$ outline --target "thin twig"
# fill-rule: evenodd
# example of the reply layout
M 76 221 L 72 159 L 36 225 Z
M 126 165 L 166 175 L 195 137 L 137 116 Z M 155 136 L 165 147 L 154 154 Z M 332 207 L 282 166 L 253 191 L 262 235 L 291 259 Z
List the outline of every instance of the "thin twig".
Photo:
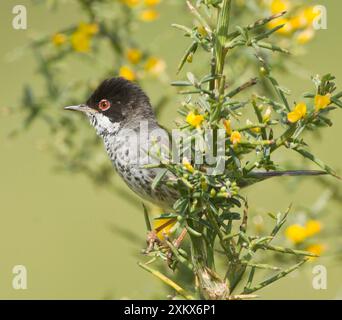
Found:
M 306 262 L 309 260 L 306 258 L 297 264 L 289 268 L 262 282 L 256 286 L 252 288 L 245 288 L 243 292 L 243 294 L 249 294 L 261 289 L 284 277 L 286 276 L 297 269 Z

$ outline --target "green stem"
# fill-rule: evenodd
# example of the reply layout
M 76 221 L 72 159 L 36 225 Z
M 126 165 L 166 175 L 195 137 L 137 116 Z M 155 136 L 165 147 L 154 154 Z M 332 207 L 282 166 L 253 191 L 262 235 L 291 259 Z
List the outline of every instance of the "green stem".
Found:
M 246 287 L 243 292 L 245 294 L 249 294 L 259 290 L 265 287 L 282 278 L 286 276 L 297 269 L 306 262 L 309 260 L 307 259 L 305 259 L 303 260 L 297 264 L 285 270 L 266 280 L 256 286 L 252 288 L 250 288 Z
M 225 44 L 228 38 L 229 24 L 230 20 L 231 6 L 232 0 L 223 0 L 222 7 L 219 12 L 217 27 L 217 33 L 215 46 L 216 64 L 216 74 L 222 76 L 224 68 L 225 60 L 227 52 L 225 48 Z M 219 89 L 221 85 L 220 78 L 217 82 L 216 88 Z

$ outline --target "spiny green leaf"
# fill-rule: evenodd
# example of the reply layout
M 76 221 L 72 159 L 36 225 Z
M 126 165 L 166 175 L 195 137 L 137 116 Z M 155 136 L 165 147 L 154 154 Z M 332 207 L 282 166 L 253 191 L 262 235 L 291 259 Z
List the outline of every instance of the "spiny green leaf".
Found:
M 308 151 L 300 148 L 294 148 L 294 150 L 301 154 L 301 155 L 315 163 L 324 170 L 331 175 L 335 177 L 340 179 L 339 175 L 338 177 L 336 173 L 336 172 L 322 161 Z
M 150 223 L 148 211 L 144 203 L 142 203 L 144 214 L 145 222 L 147 230 L 150 231 L 152 230 L 151 223 Z

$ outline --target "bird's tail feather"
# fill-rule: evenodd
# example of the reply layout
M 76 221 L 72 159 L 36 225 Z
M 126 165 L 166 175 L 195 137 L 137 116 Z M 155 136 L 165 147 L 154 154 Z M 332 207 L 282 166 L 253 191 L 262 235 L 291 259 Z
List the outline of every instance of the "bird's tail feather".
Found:
M 328 174 L 328 173 L 324 171 L 314 170 L 289 170 L 285 171 L 277 171 L 261 172 L 257 172 L 251 173 L 252 178 L 253 177 L 262 179 L 263 178 L 265 179 L 273 177 L 286 176 L 313 176 L 324 175 Z
M 242 188 L 249 186 L 256 183 L 273 177 L 290 176 L 317 176 L 324 175 L 328 174 L 328 173 L 324 171 L 310 170 L 290 170 L 286 171 L 279 171 L 257 172 L 253 172 L 249 174 L 248 175 L 248 176 L 238 181 L 238 185 Z

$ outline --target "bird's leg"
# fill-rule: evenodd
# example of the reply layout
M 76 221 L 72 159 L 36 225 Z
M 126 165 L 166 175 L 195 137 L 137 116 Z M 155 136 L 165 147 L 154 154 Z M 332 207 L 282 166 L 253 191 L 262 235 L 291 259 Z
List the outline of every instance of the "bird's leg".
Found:
M 187 233 L 187 230 L 184 228 L 176 240 L 174 240 L 172 244 L 174 248 L 178 249 L 179 248 Z M 171 249 L 170 249 L 167 255 L 167 259 L 169 267 L 171 267 L 173 262 L 172 260 L 173 254 Z
M 157 234 L 158 233 L 154 230 L 147 233 L 147 238 L 146 240 L 147 244 L 147 248 L 142 252 L 145 254 L 147 254 L 153 251 L 155 243 L 160 243 L 159 237 L 158 239 Z
M 147 254 L 153 251 L 155 243 L 156 244 L 161 245 L 161 241 L 159 237 L 158 238 L 158 233 L 168 226 L 175 221 L 172 218 L 165 223 L 154 230 L 148 232 L 146 242 L 147 240 L 147 247 L 144 251 L 145 254 Z M 163 234 L 164 237 L 167 235 Z
M 184 228 L 179 236 L 174 242 L 174 244 L 173 242 L 174 247 L 179 248 L 187 233 L 187 229 Z

